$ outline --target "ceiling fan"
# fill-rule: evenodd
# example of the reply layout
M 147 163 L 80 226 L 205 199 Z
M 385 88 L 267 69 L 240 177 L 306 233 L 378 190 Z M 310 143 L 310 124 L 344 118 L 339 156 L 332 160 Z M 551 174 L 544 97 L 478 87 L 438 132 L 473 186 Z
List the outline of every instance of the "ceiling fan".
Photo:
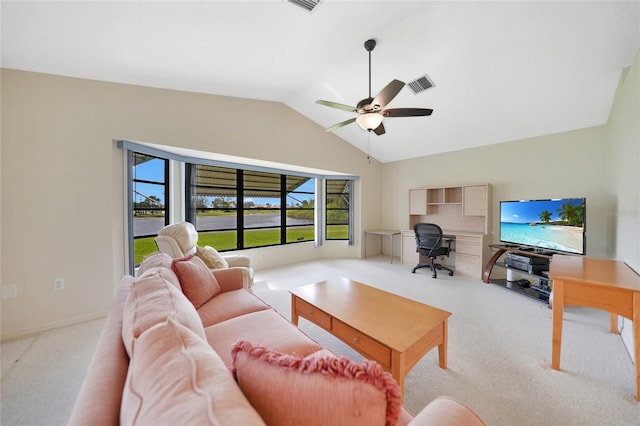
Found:
M 433 109 L 417 108 L 405 108 L 383 109 L 388 103 L 392 101 L 405 85 L 405 83 L 395 79 L 380 91 L 375 97 L 371 98 L 371 51 L 376 47 L 376 42 L 373 38 L 364 42 L 365 49 L 369 54 L 369 97 L 358 102 L 356 107 L 334 102 L 322 100 L 317 100 L 316 103 L 330 107 L 358 113 L 359 115 L 334 125 L 326 129 L 326 131 L 331 131 L 355 122 L 364 130 L 372 131 L 377 135 L 381 135 L 385 133 L 383 122 L 384 117 L 396 117 L 427 116 L 432 115 Z

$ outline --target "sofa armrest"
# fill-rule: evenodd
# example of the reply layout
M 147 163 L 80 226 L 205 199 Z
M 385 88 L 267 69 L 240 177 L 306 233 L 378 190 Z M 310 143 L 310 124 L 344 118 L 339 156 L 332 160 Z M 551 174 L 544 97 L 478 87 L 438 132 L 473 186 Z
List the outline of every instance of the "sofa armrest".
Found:
M 451 426 L 486 426 L 485 424 L 477 414 L 461 402 L 446 396 L 442 396 L 437 398 L 427 405 L 409 424 L 417 426 L 440 426 L 444 425 Z
M 122 396 L 129 364 L 129 359 L 122 340 L 122 329 L 123 307 L 134 278 L 130 276 L 126 276 L 121 279 L 119 288 L 106 320 L 99 340 L 80 391 L 75 403 L 68 425 L 72 426 L 93 424 L 110 425 L 118 425 L 120 417 L 120 408 Z
M 227 268 L 223 269 L 212 269 L 211 271 L 221 287 L 221 291 L 223 292 L 240 289 L 244 288 L 244 283 L 243 268 Z
M 230 268 L 236 267 L 245 269 L 244 276 L 244 287 L 250 290 L 253 284 L 253 269 L 251 266 L 251 261 L 249 257 L 244 255 L 226 255 L 222 257 L 224 257 L 228 264 Z

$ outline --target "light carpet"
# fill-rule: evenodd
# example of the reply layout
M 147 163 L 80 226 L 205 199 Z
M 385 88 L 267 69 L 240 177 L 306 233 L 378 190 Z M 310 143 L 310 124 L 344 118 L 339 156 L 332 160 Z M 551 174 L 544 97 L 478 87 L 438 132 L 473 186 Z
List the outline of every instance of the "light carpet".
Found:
M 437 350 L 433 349 L 418 362 L 406 377 L 404 406 L 416 413 L 439 395 L 448 395 L 463 401 L 476 410 L 488 425 L 640 425 L 640 404 L 635 399 L 634 366 L 619 335 L 609 333 L 609 317 L 607 313 L 593 309 L 573 307 L 566 308 L 564 318 L 561 371 L 551 370 L 551 310 L 544 304 L 492 284 L 485 284 L 478 280 L 440 274 L 434 280 L 427 269 L 411 273 L 411 266 L 388 263 L 389 257 L 377 257 L 364 260 L 328 260 L 309 262 L 257 272 L 254 292 L 290 320 L 290 289 L 336 276 L 344 276 L 381 289 L 452 312 L 448 325 L 448 369 L 439 369 Z M 332 335 L 304 319 L 300 319 L 299 326 L 305 333 L 335 353 L 360 361 L 361 356 Z
M 449 395 L 465 402 L 478 412 L 488 425 L 640 425 L 640 404 L 635 399 L 634 367 L 619 336 L 608 332 L 608 313 L 584 308 L 567 308 L 564 319 L 561 371 L 551 370 L 551 311 L 545 305 L 496 286 L 484 284 L 480 281 L 442 274 L 435 281 L 426 269 L 411 275 L 408 265 L 389 264 L 389 257 L 376 257 L 363 260 L 322 260 L 257 271 L 253 292 L 290 319 L 290 289 L 336 276 L 344 276 L 452 312 L 449 322 L 448 369 L 439 369 L 436 349 L 429 352 L 410 372 L 405 383 L 405 406 L 416 413 L 439 395 Z M 1 343 L 2 387 L 0 411 L 0 425 L 62 425 L 66 424 L 100 333 L 104 320 L 96 320 L 54 330 L 24 339 Z M 315 325 L 300 319 L 300 329 L 337 354 L 359 361 L 363 358 L 346 345 Z

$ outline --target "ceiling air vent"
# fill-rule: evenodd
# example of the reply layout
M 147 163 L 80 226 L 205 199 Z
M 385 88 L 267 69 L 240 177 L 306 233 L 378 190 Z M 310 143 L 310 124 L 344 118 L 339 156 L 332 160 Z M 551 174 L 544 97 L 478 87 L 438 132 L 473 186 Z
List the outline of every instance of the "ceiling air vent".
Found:
M 435 86 L 432 80 L 425 73 L 425 75 L 414 80 L 408 83 L 408 84 L 412 91 L 416 94 Z
M 288 2 L 296 5 L 303 8 L 308 11 L 311 12 L 320 2 L 320 0 L 288 0 Z

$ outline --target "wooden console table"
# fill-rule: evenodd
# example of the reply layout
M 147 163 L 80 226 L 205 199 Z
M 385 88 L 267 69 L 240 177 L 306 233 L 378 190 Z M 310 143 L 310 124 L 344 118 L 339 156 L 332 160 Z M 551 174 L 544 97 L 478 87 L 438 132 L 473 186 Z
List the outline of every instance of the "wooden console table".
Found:
M 610 312 L 610 329 L 612 333 L 618 333 L 618 314 L 633 321 L 636 386 L 636 399 L 640 401 L 640 276 L 624 262 L 605 259 L 600 259 L 577 256 L 570 256 L 554 255 L 551 262 L 549 275 L 553 282 L 553 308 L 552 355 L 552 368 L 556 370 L 560 369 L 563 311 L 565 306 L 581 306 L 599 309 Z

